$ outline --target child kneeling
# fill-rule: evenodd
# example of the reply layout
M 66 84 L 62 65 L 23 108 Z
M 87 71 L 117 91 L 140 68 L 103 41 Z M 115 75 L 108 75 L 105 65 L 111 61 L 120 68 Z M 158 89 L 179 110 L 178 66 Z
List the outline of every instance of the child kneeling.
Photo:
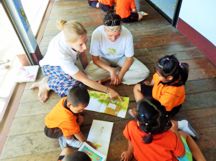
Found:
M 82 123 L 84 119 L 80 114 L 88 104 L 90 99 L 87 89 L 86 88 L 77 86 L 79 87 L 75 87 L 70 90 L 68 96 L 61 99 L 47 115 L 45 118 L 45 130 L 44 128 L 45 135 L 51 138 L 58 138 L 60 146 L 62 149 L 68 146 L 76 148 L 79 148 L 86 139 L 80 130 L 80 126 Z

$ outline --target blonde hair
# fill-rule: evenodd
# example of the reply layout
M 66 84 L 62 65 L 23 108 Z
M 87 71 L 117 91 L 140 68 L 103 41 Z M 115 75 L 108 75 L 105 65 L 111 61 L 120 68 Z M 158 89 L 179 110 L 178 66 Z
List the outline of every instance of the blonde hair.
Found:
M 57 26 L 59 30 L 63 31 L 66 41 L 71 42 L 72 42 L 72 43 L 77 41 L 78 40 L 80 36 L 87 34 L 87 32 L 83 25 L 77 21 L 74 20 L 70 21 L 63 20 L 59 20 L 58 22 L 57 20 Z

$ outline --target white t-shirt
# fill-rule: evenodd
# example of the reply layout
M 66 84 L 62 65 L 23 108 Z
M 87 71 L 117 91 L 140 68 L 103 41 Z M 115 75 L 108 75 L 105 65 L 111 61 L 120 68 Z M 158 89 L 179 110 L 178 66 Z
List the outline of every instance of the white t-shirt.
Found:
M 78 53 L 75 51 L 68 45 L 67 44 L 64 37 L 64 33 L 62 32 L 61 32 L 55 36 L 51 41 L 49 44 L 46 55 L 45 55 L 43 59 L 39 61 L 40 66 L 48 65 L 53 66 L 60 66 L 65 73 L 70 75 L 71 77 L 79 71 L 79 69 L 76 64 L 75 64 L 78 58 Z
M 120 35 L 117 40 L 113 41 L 115 42 L 110 41 L 107 37 L 107 35 L 104 29 L 104 25 L 101 25 L 94 30 L 92 35 L 90 49 L 90 54 L 94 56 L 98 56 L 108 60 L 116 62 L 124 56 L 128 57 L 132 57 L 134 54 L 133 38 L 131 33 L 128 29 L 123 26 L 122 26 Z

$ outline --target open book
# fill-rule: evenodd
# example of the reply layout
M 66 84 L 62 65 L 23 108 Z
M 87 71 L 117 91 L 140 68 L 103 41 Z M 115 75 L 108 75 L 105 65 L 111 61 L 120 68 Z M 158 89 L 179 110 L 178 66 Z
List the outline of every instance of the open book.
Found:
M 79 147 L 79 151 L 85 152 L 91 159 L 93 161 L 105 161 L 105 156 L 95 149 L 85 142 L 84 142 L 80 148 Z
M 109 95 L 101 92 L 89 90 L 90 97 L 90 101 L 88 107 L 87 105 L 86 110 L 94 111 L 97 112 L 104 113 L 116 116 L 123 118 L 125 118 L 128 107 L 129 101 L 129 97 L 121 97 L 122 101 L 121 101 L 117 99 L 110 99 Z
M 108 153 L 111 136 L 113 126 L 113 122 L 104 121 L 100 120 L 93 120 L 93 122 L 90 130 L 88 136 L 87 141 L 88 141 L 92 143 L 96 149 L 93 148 L 86 143 L 83 143 L 81 147 L 80 146 L 79 151 L 82 151 L 89 155 L 89 156 L 92 160 L 93 161 L 105 161 L 107 157 Z

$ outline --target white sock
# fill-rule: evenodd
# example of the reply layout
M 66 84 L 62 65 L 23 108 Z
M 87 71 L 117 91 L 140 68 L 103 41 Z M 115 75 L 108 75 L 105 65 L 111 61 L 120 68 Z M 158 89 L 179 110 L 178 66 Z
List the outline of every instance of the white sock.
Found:
M 200 137 L 198 135 L 198 134 L 193 128 L 187 120 L 180 120 L 182 121 L 178 121 L 178 128 L 183 131 L 196 138 Z

